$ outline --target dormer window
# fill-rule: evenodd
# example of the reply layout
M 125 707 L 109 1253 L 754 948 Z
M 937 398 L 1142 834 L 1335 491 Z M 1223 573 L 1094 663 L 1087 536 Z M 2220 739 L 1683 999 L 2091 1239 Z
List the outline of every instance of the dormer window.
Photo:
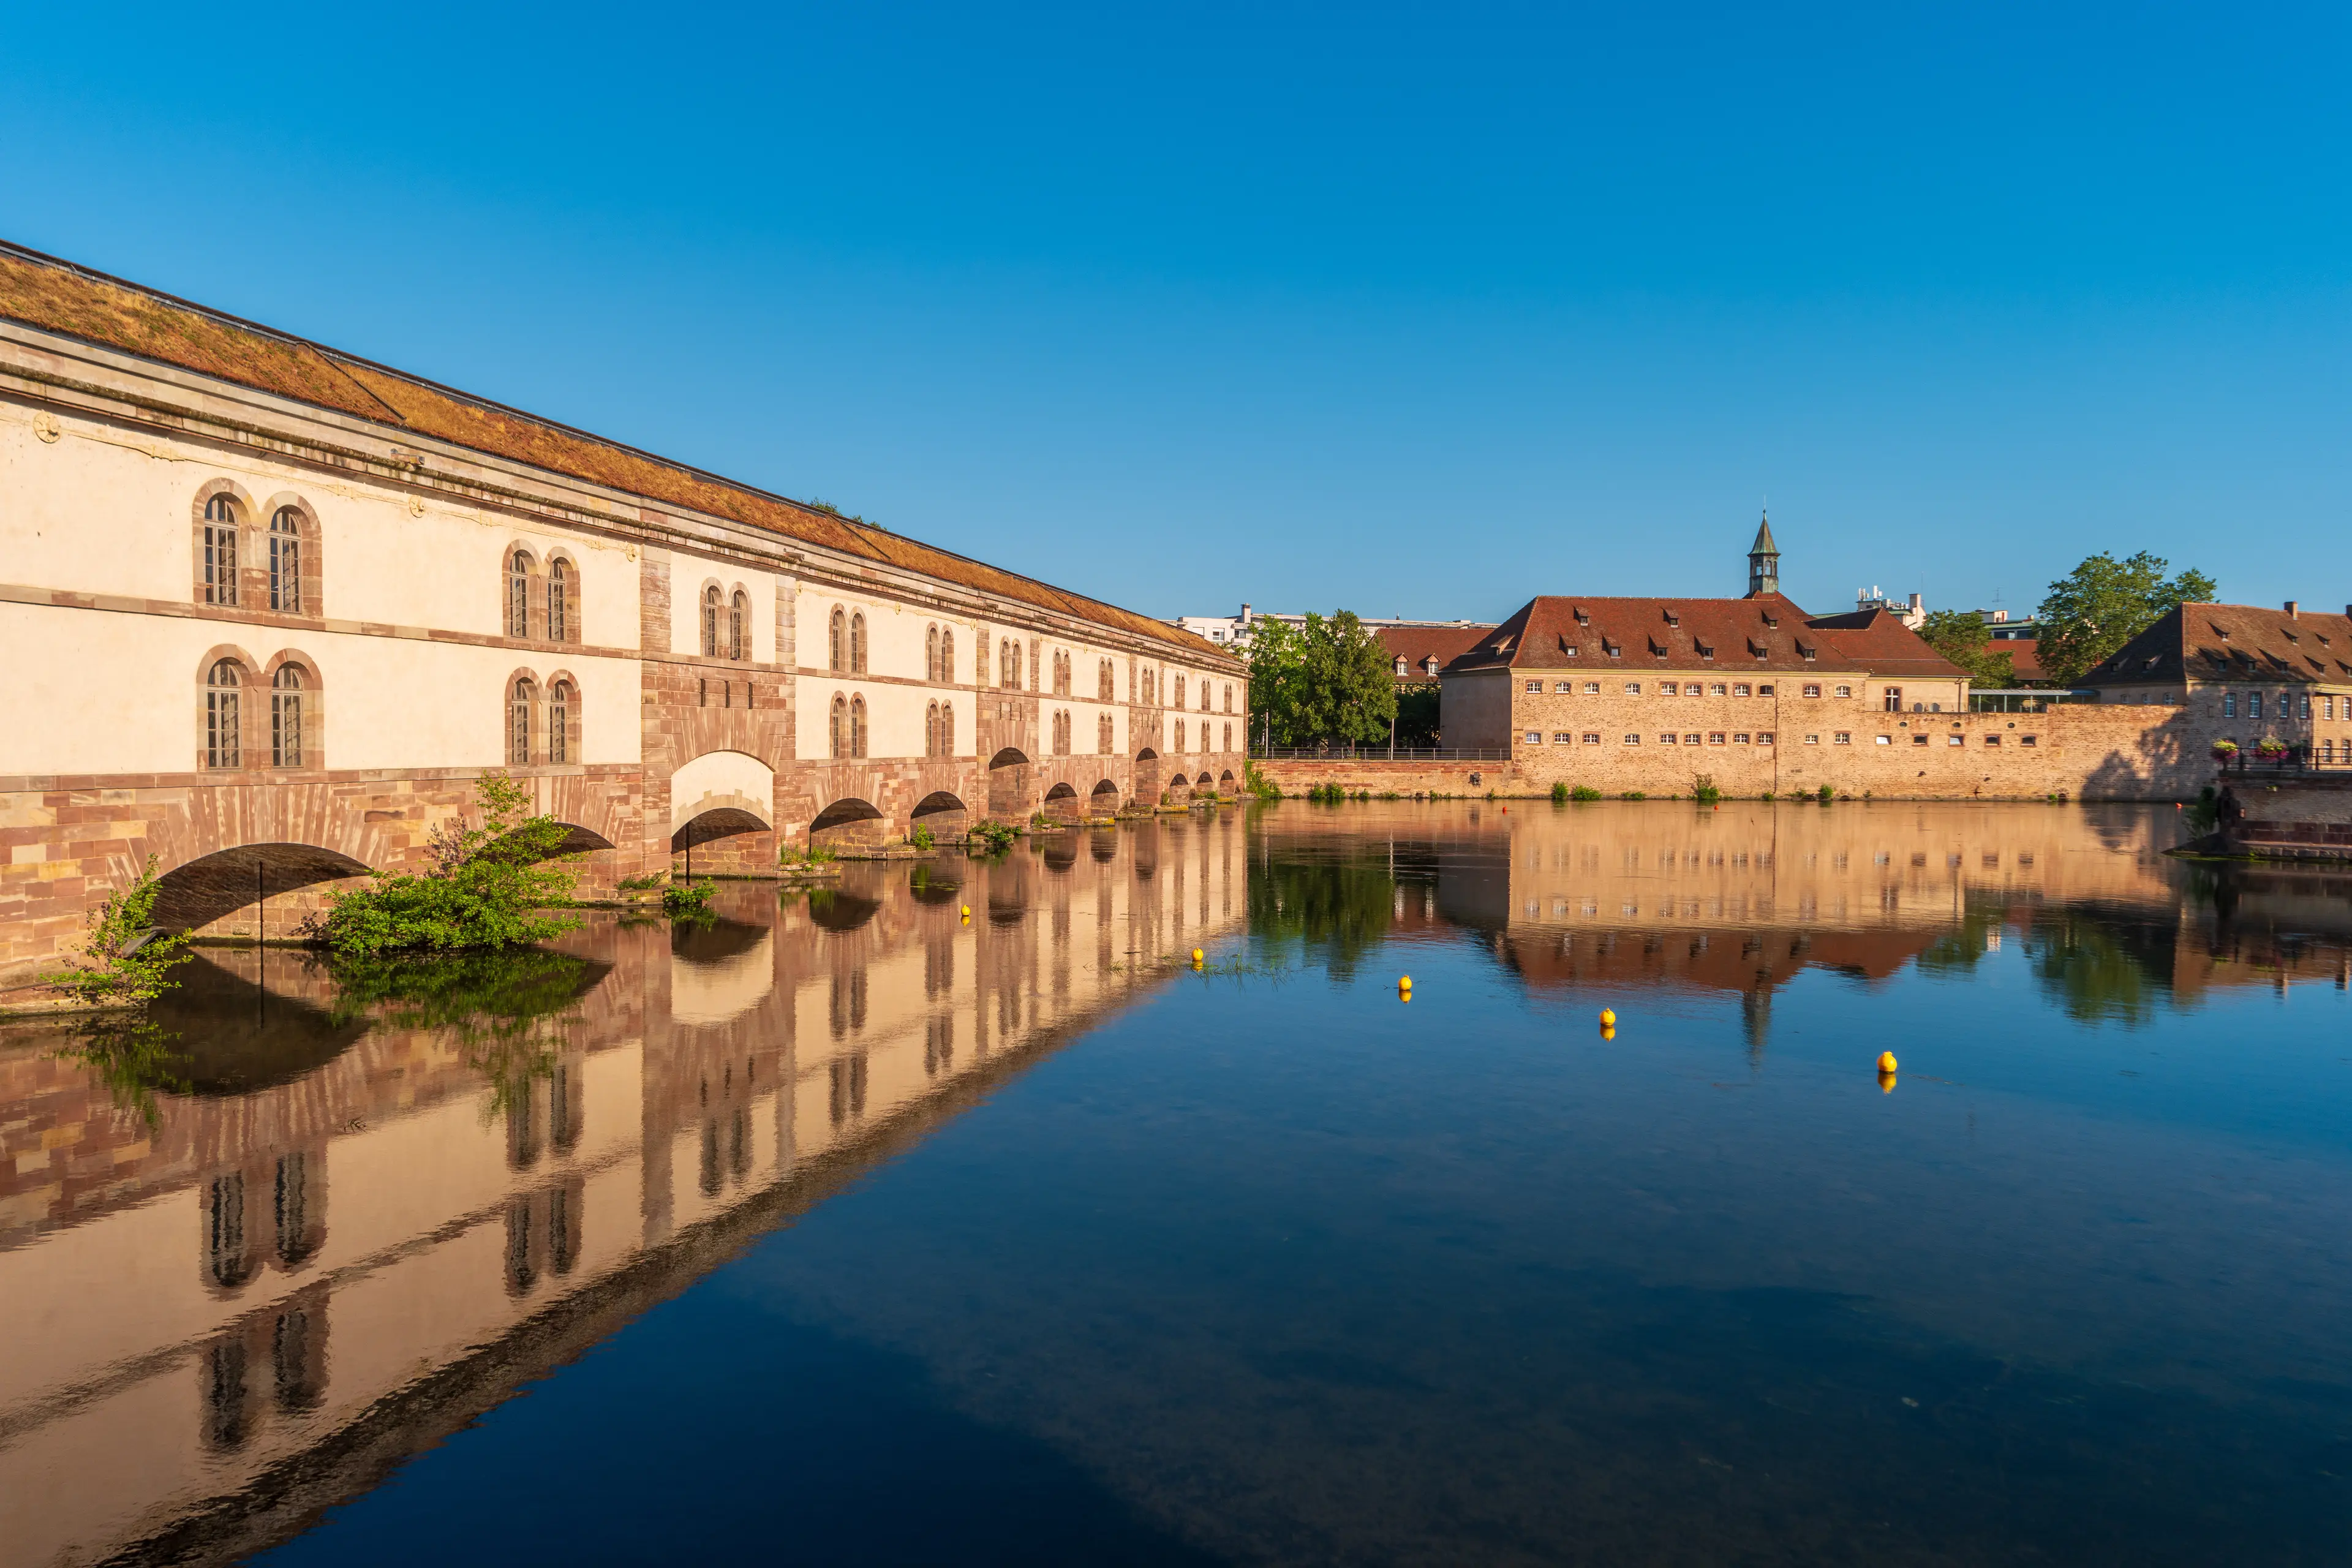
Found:
M 1767 628 L 1777 629 L 1780 624 L 1779 616 L 1768 612 L 1762 616 L 1763 623 Z
M 1679 628 L 1679 619 L 1677 614 L 1669 608 L 1664 611 L 1664 619 L 1670 627 Z
M 1423 669 L 1425 674 L 1434 678 L 1439 672 L 1439 661 L 1432 655 L 1423 659 Z
M 1668 657 L 1670 650 L 1667 646 L 1660 642 L 1654 637 L 1646 638 L 1650 650 L 1654 656 L 1661 658 Z
M 1563 644 L 1562 652 L 1568 657 L 1577 657 L 1580 652 L 1579 646 L 1574 644 Z
M 1572 612 L 1573 617 L 1579 626 L 1589 626 L 1590 622 L 1589 613 L 1580 607 L 1577 607 Z
M 2213 628 L 2220 640 L 2226 642 L 2231 640 L 2231 635 L 2227 629 L 2216 626 Z
M 1613 658 L 1622 657 L 1622 645 L 1604 639 L 1602 646 L 1607 656 Z
M 1700 657 L 1706 660 L 1713 660 L 1715 657 L 1715 650 L 1712 645 L 1700 643 L 1696 646 Z
M 1394 674 L 1399 677 L 1405 676 L 1408 672 L 1408 661 L 1404 656 L 1396 656 L 1394 659 Z
M 1807 661 L 1813 661 L 1816 658 L 1817 651 L 1815 647 L 1799 643 L 1798 647 L 1801 658 Z

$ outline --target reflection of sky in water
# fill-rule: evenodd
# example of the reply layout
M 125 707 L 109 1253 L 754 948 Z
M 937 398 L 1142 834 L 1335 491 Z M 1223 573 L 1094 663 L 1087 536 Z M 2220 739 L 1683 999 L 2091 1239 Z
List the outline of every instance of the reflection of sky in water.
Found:
M 2352 1099 L 2340 891 L 2241 877 L 2220 896 L 2153 852 L 2171 814 L 1920 811 L 1883 820 L 1961 843 L 1966 865 L 1912 868 L 1905 837 L 1879 873 L 1864 812 L 1784 826 L 1773 867 L 1657 863 L 1687 824 L 1662 811 L 1565 823 L 1539 808 L 1359 808 L 1311 817 L 1293 803 L 1263 823 L 1250 847 L 1249 934 L 949 1120 L 283 1550 L 289 1559 L 396 1562 L 446 1547 L 520 1561 L 620 1561 L 701 1550 L 795 1560 L 1815 1563 L 2336 1561 L 2346 1552 L 2352 1377 L 2342 1342 Z M 1584 890 L 1615 909 L 1629 875 L 1696 900 L 1747 900 L 1748 917 L 1582 918 Z M 1055 879 L 1035 867 L 973 912 L 1049 932 Z M 1642 837 L 1649 864 L 1585 876 L 1574 853 L 1592 835 Z M 2013 864 L 2019 816 L 2038 838 L 2030 877 Z M 1891 1094 L 1871 1067 L 1890 1047 L 1903 1063 Z M 1849 910 L 1800 924 L 1799 895 Z

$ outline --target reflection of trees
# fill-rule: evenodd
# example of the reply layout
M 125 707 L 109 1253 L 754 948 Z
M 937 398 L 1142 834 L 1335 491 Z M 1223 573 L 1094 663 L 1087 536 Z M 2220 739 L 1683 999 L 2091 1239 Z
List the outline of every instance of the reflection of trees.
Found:
M 2030 964 L 2047 994 L 2081 1022 L 2118 1021 L 2134 1027 L 2150 1020 L 2159 996 L 2170 994 L 2174 975 L 2177 935 L 2172 928 L 2140 916 L 2085 907 L 2037 912 L 2023 938 Z
M 1321 949 L 1329 973 L 1336 978 L 1349 979 L 1359 960 L 1382 939 L 1391 922 L 1396 886 L 1383 861 L 1274 859 L 1257 869 L 1246 885 L 1249 924 L 1254 939 L 1266 945 L 1299 944 L 1304 949 Z
M 189 1056 L 178 1034 L 140 1013 L 101 1017 L 75 1026 L 71 1043 L 58 1054 L 89 1068 L 107 1089 L 116 1108 L 137 1112 L 152 1131 L 161 1125 L 155 1095 L 190 1093 Z
M 570 1012 L 608 967 L 563 952 L 540 949 L 428 956 L 335 959 L 328 966 L 336 985 L 335 1015 L 339 1019 L 372 1014 L 394 1028 L 449 1029 L 463 1047 L 468 1065 L 490 1078 L 494 1095 L 486 1113 L 494 1120 L 518 1101 L 527 1105 L 531 1079 L 552 1076 L 563 1036 L 550 1025 Z

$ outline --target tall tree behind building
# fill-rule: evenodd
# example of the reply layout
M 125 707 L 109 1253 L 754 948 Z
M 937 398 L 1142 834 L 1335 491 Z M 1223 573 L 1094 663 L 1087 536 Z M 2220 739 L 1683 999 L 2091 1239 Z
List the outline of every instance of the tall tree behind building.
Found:
M 1939 610 L 1927 613 L 1917 634 L 1939 654 L 1966 672 L 1973 685 L 1980 689 L 2003 689 L 2015 687 L 2017 679 L 2011 653 L 1990 650 L 1986 624 L 1975 611 Z
M 2045 672 L 2059 685 L 2071 685 L 2178 605 L 2187 602 L 2211 602 L 2219 589 L 2213 578 L 2191 568 L 2168 580 L 2164 576 L 2168 562 L 2144 552 L 2120 562 L 2104 551 L 2085 559 L 2069 575 L 2053 583 L 2037 615 L 2041 625 L 2039 657 Z
M 1386 740 L 1397 705 L 1390 656 L 1352 611 L 1339 610 L 1328 619 L 1309 612 L 1303 628 L 1268 618 L 1255 630 L 1250 655 L 1253 738 L 1280 746 L 1307 745 L 1325 741 L 1368 742 Z

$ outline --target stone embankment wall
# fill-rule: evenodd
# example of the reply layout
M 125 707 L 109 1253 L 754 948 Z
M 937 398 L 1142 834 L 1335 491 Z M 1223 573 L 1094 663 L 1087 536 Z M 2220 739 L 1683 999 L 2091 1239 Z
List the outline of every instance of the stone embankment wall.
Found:
M 1710 743 L 1706 729 L 1699 744 L 1660 745 L 1654 732 L 1633 747 L 1612 733 L 1601 744 L 1517 745 L 1513 760 L 1485 763 L 1389 763 L 1376 758 L 1258 763 L 1259 771 L 1290 795 L 1326 784 L 1378 793 L 1545 795 L 1555 783 L 1592 787 L 1612 796 L 1637 790 L 1652 795 L 1689 795 L 1701 773 L 1729 796 L 1814 793 L 1825 783 L 1843 795 L 1894 798 L 2042 798 L 2054 794 L 2080 799 L 2175 800 L 2190 798 L 2214 776 L 2206 748 L 2180 708 L 2071 703 L 2038 714 L 1840 712 L 1835 722 L 1804 722 L 1777 732 L 1772 746 Z
M 2291 774 L 2267 778 L 2257 773 L 2226 775 L 2225 782 L 2242 807 L 2243 815 L 2223 836 L 2228 850 L 2271 858 L 2352 861 L 2352 774 Z

